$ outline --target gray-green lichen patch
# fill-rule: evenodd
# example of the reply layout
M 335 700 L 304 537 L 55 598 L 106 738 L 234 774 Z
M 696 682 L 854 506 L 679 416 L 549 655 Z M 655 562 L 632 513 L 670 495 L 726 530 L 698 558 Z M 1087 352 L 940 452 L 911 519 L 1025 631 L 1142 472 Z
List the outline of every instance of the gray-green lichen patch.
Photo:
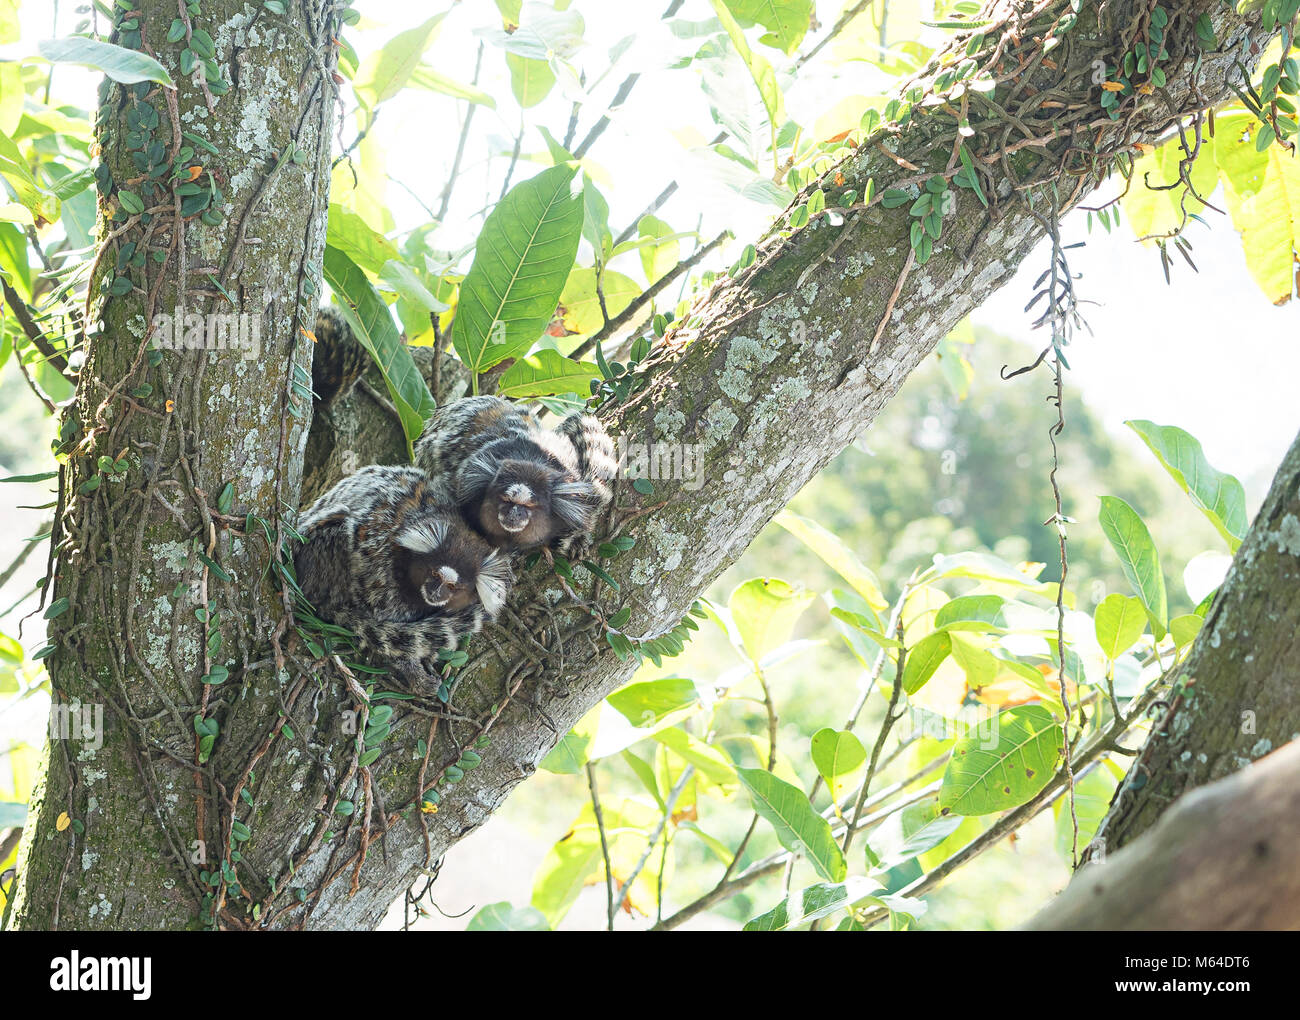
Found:
M 1287 513 L 1283 518 L 1277 531 L 1269 533 L 1267 540 L 1277 544 L 1279 551 L 1294 556 L 1300 557 L 1300 521 L 1295 514 Z
M 720 390 L 732 399 L 747 402 L 752 398 L 752 376 L 775 360 L 780 348 L 780 343 L 766 342 L 747 336 L 735 336 L 729 344 L 723 370 L 719 377 L 718 384 Z

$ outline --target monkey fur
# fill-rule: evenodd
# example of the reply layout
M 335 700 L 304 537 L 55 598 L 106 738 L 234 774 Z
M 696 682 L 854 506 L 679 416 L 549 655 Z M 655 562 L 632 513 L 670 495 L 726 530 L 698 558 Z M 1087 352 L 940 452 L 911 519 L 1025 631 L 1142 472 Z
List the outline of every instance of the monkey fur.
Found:
M 312 387 L 317 410 L 345 396 L 364 373 L 370 362 L 369 354 L 356 338 L 346 319 L 337 308 L 327 305 L 318 309 L 314 325 L 315 342 L 312 365 Z
M 455 649 L 460 640 L 479 631 L 484 623 L 497 617 L 514 584 L 508 558 L 467 527 L 441 487 L 431 484 L 424 471 L 411 467 L 369 466 L 341 480 L 304 511 L 297 527 L 304 541 L 295 558 L 296 576 L 303 594 L 321 618 L 352 631 L 365 648 L 377 654 L 402 675 L 423 686 L 439 686 L 436 657 L 439 648 Z
M 532 413 L 497 396 L 463 398 L 439 409 L 429 421 L 415 447 L 416 464 L 445 485 L 468 524 L 493 546 L 511 553 L 539 548 L 554 549 L 569 557 L 581 552 L 588 544 L 598 516 L 610 502 L 617 465 L 613 444 L 603 425 L 591 415 L 571 414 L 553 431 L 543 428 Z

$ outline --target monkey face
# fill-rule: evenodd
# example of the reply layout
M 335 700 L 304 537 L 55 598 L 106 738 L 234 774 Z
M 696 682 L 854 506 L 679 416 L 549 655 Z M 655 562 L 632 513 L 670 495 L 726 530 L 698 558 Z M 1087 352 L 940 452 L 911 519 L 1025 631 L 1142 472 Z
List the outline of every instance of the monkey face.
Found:
M 424 577 L 418 588 L 423 601 L 429 606 L 449 613 L 458 611 L 473 603 L 477 598 L 473 578 L 463 578 L 454 567 L 445 562 L 437 563 L 438 557 L 428 557 L 429 562 L 418 567 Z
M 441 511 L 428 519 L 409 525 L 397 535 L 396 563 L 399 586 L 407 606 L 422 617 L 431 611 L 447 617 L 476 606 L 493 619 L 507 597 L 513 580 L 507 559 L 460 521 L 453 509 L 448 515 Z
M 552 503 L 553 490 L 562 482 L 561 474 L 542 464 L 510 460 L 502 463 L 493 481 L 488 485 L 479 509 L 478 525 L 493 544 L 512 549 L 522 549 L 544 545 L 556 531 Z

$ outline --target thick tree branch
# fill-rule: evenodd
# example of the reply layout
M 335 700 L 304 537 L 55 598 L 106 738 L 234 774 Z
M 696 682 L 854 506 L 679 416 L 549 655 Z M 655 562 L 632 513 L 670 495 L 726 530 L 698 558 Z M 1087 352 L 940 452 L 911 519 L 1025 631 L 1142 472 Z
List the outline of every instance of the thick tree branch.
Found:
M 1293 742 L 1230 776 L 1182 796 L 1147 833 L 1106 860 L 1085 866 L 1061 895 L 1026 925 L 1032 930 L 1293 930 L 1300 926 L 1300 742 Z

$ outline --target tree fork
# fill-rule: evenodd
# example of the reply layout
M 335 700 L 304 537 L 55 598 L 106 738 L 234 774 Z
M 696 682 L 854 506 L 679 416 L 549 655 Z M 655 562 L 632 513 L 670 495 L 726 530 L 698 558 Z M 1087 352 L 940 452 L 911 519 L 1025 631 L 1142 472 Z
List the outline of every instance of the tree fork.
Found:
M 200 869 L 173 844 L 195 837 L 202 805 L 214 918 L 223 926 L 373 927 L 416 875 L 484 820 L 570 726 L 632 673 L 605 642 L 602 617 L 571 601 L 573 587 L 606 618 L 622 605 L 632 607 L 631 636 L 664 633 L 797 490 L 864 428 L 950 328 L 1010 277 L 1044 231 L 1027 198 L 1066 210 L 1097 186 L 1118 154 L 1158 140 L 1175 122 L 1225 97 L 1238 59 L 1252 65 L 1267 34 L 1210 0 L 1168 4 L 1166 85 L 1152 95 L 1131 97 L 1112 121 L 1102 108 L 1097 69 L 1114 63 L 1150 17 L 1150 3 L 1108 4 L 1102 26 L 1090 5 L 1049 56 L 1040 41 L 1073 12 L 1068 0 L 998 6 L 979 56 L 1003 85 L 993 101 L 931 108 L 874 138 L 820 184 L 831 196 L 874 182 L 874 201 L 847 203 L 841 228 L 825 213 L 787 238 L 774 232 L 759 246 L 753 266 L 715 288 L 651 358 L 645 391 L 600 413 L 623 443 L 691 447 L 700 457 L 705 484 L 662 478 L 648 497 L 620 484 L 611 528 L 637 538 L 635 549 L 607 565 L 617 593 L 578 567 L 569 586 L 540 566 L 524 576 L 507 621 L 475 640 L 448 709 L 422 699 L 396 703 L 387 754 L 368 769 L 358 764 L 356 739 L 339 720 L 367 718 L 355 679 L 313 675 L 308 653 L 283 637 L 283 601 L 258 578 L 268 555 L 265 543 L 218 529 L 190 488 L 211 496 L 236 478 L 236 517 L 249 510 L 270 521 L 293 502 L 302 461 L 296 424 L 240 461 L 244 429 L 198 428 L 197 414 L 227 415 L 285 399 L 294 329 L 272 331 L 281 367 L 224 394 L 228 362 L 198 370 L 172 387 L 199 470 L 155 508 L 135 489 L 80 494 L 84 465 L 67 479 L 74 543 L 60 547 L 55 595 L 77 594 L 54 628 L 56 688 L 62 697 L 125 692 L 95 763 L 73 763 L 66 742 L 55 742 L 49 774 L 34 804 L 23 856 L 16 926 L 44 927 L 59 919 L 86 928 L 190 925 L 201 905 Z M 961 188 L 929 261 L 914 256 L 907 208 L 884 208 L 882 194 L 958 173 L 962 137 L 990 209 Z M 156 602 L 180 579 L 203 580 L 219 593 L 220 630 L 244 658 L 224 685 L 201 688 L 204 629 Z M 302 221 L 306 200 L 281 211 L 297 228 L 257 235 L 294 246 L 304 265 L 318 263 L 324 214 Z M 216 583 L 202 559 L 184 575 L 173 565 L 191 538 L 214 533 L 237 584 Z M 111 387 L 134 351 L 109 300 L 104 363 L 93 375 Z M 467 746 L 487 738 L 481 765 L 448 786 L 436 815 L 418 810 L 424 791 L 439 784 Z M 191 717 L 198 708 L 221 726 L 211 762 L 197 768 Z M 158 448 L 164 422 L 129 406 L 122 417 Z M 1208 14 L 1221 42 L 1213 52 L 1197 51 L 1193 24 Z M 299 49 L 281 80 L 297 84 L 322 62 Z M 247 836 L 231 874 L 211 873 L 236 833 Z M 241 50 L 239 92 L 275 61 L 256 64 Z M 98 567 L 144 547 L 148 570 Z M 139 648 L 171 630 L 157 670 Z M 96 625 L 110 654 L 88 660 L 86 634 Z M 115 536 L 125 518 L 150 535 L 129 545 Z M 226 96 L 212 115 L 234 133 L 239 122 Z M 90 778 L 101 770 L 124 780 L 109 798 Z M 84 824 L 84 834 L 57 827 L 63 810 Z M 88 421 L 103 397 L 81 396 Z M 385 854 L 366 854 L 383 828 Z M 318 168 L 322 136 L 307 153 Z M 976 133 L 958 134 L 963 112 Z M 182 103 L 206 101 L 182 87 Z M 83 589 L 98 596 L 88 616 Z M 133 493 L 138 514 L 118 503 Z M 204 794 L 190 802 L 197 772 Z M 157 613 L 152 628 L 129 625 Z M 137 823 L 142 802 L 152 821 Z

